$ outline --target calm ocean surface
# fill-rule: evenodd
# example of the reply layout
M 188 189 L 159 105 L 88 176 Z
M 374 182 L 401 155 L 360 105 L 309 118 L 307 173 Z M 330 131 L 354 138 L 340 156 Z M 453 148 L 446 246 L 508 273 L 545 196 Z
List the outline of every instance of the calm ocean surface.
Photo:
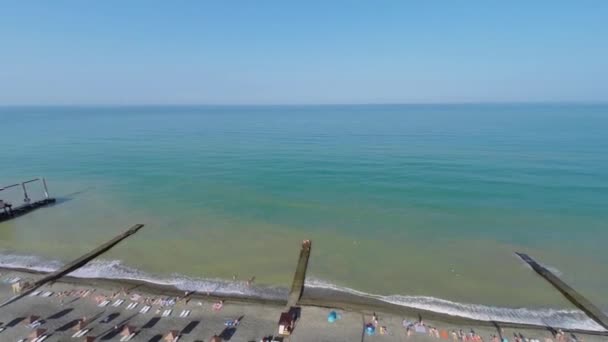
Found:
M 135 223 L 146 223 L 145 229 L 88 269 L 86 275 L 146 278 L 207 290 L 254 291 L 223 280 L 255 278 L 262 295 L 284 295 L 296 263 L 300 239 L 313 239 L 309 285 L 379 296 L 393 302 L 484 315 L 508 312 L 507 308 L 528 308 L 535 315 L 556 308 L 563 319 L 579 319 L 570 315 L 573 307 L 512 254 L 516 251 L 527 252 L 558 272 L 561 277 L 602 307 L 608 309 L 608 105 L 389 105 L 379 106 L 130 107 L 66 107 L 0 108 L 0 186 L 45 175 L 51 192 L 61 203 L 0 225 L 0 264 L 49 269 L 82 253 Z M 18 188 L 0 192 L 0 197 L 19 203 L 21 194 Z M 39 186 L 31 184 L 31 195 L 41 197 Z

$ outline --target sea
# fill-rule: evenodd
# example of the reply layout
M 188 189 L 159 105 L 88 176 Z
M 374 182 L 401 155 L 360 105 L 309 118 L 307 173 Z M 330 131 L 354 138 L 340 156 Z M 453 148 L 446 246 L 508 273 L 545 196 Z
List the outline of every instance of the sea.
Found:
M 146 225 L 141 231 L 73 275 L 81 277 L 125 278 L 172 285 L 183 290 L 250 295 L 271 298 L 286 298 L 303 238 L 312 240 L 312 253 L 306 282 L 309 287 L 324 288 L 375 298 L 391 303 L 484 320 L 524 322 L 601 330 L 599 326 L 586 317 L 517 257 L 514 252 L 528 253 L 604 310 L 608 308 L 608 104 L 423 104 L 411 105 L 233 106 L 64 106 L 0 107 L 0 187 L 45 176 L 50 195 L 58 199 L 56 204 L 0 224 L 0 266 L 52 270 L 139 222 Z M 18 205 L 24 201 L 21 187 L 0 190 L 0 198 Z M 40 182 L 27 183 L 28 196 L 36 200 L 44 196 Z M 246 287 L 246 280 L 255 277 L 254 287 Z

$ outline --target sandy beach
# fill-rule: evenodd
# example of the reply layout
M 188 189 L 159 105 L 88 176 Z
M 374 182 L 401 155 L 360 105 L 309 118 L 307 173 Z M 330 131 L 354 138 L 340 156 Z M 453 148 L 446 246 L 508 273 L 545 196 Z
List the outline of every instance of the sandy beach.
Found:
M 0 334 L 0 341 L 18 341 L 31 335 L 36 330 L 28 325 L 31 316 L 38 316 L 42 324 L 37 328 L 46 329 L 47 341 L 70 341 L 83 340 L 87 336 L 95 337 L 95 341 L 118 341 L 122 338 L 121 333 L 125 326 L 131 326 L 136 334 L 131 341 L 164 341 L 164 337 L 172 330 L 179 331 L 179 341 L 209 341 L 213 335 L 219 335 L 225 341 L 260 341 L 263 337 L 277 334 L 277 322 L 281 312 L 285 310 L 284 302 L 263 300 L 252 298 L 220 298 L 205 294 L 194 294 L 187 300 L 178 300 L 184 294 L 172 288 L 128 281 L 89 279 L 79 279 L 67 277 L 52 285 L 44 286 L 36 296 L 28 296 L 0 310 L 0 321 L 5 329 Z M 492 341 L 492 336 L 497 335 L 499 329 L 490 323 L 471 321 L 413 310 L 397 310 L 391 307 L 339 298 L 322 300 L 319 293 L 307 292 L 294 333 L 284 341 L 429 341 L 452 340 L 461 332 L 470 336 L 471 330 L 484 341 Z M 523 326 L 505 326 L 499 332 L 510 341 L 515 341 L 514 333 L 520 334 L 529 340 L 558 341 L 549 330 Z M 5 300 L 12 295 L 12 282 L 17 278 L 23 280 L 34 280 L 42 275 L 20 270 L 2 269 L 0 279 L 0 296 Z M 570 341 L 575 335 L 578 341 L 607 341 L 608 337 L 577 333 L 573 335 L 567 332 L 565 341 Z M 85 329 L 91 329 L 79 339 L 71 337 L 78 331 L 74 329 L 80 319 L 86 319 Z M 364 330 L 365 324 L 373 323 L 374 309 L 378 320 L 374 335 L 367 335 Z M 422 317 L 424 332 L 417 332 L 416 325 L 410 327 L 410 337 L 403 321 L 416 324 Z M 333 323 L 328 322 L 328 314 L 335 310 L 339 318 Z M 221 310 L 214 310 L 213 306 L 220 300 L 225 300 Z M 240 319 L 236 327 L 226 327 L 226 322 Z M 150 310 L 142 314 L 141 309 L 146 306 L 146 297 L 150 303 Z M 184 311 L 188 312 L 187 317 L 180 317 Z M 78 295 L 89 292 L 86 298 Z M 178 299 L 175 303 L 170 302 L 171 298 Z M 104 298 L 109 302 L 103 307 Z M 135 308 L 130 308 L 134 303 L 138 303 Z

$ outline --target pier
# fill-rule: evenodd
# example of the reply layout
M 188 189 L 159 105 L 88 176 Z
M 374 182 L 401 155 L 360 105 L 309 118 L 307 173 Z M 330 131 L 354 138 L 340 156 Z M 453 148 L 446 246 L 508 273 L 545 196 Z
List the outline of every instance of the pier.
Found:
M 49 196 L 48 189 L 45 178 L 36 178 L 26 181 L 6 186 L 0 188 L 0 194 L 6 190 L 21 186 L 23 193 L 23 200 L 24 204 L 14 207 L 10 204 L 6 202 L 2 202 L 0 205 L 0 222 L 10 220 L 26 214 L 35 210 L 55 203 L 56 199 Z M 45 198 L 37 201 L 32 201 L 28 194 L 26 184 L 33 183 L 33 182 L 41 181 L 44 189 Z
M 67 264 L 56 271 L 49 274 L 33 283 L 25 290 L 17 296 L 12 297 L 0 304 L 0 308 L 4 307 L 9 304 L 14 302 L 28 295 L 47 283 L 53 282 L 85 265 L 90 261 L 109 250 L 123 240 L 136 233 L 145 225 L 141 224 L 136 224 L 123 233 L 113 238 L 107 242 Z
M 306 273 L 311 250 L 311 246 L 312 244 L 310 240 L 304 240 L 302 245 L 298 262 L 294 276 L 292 284 L 290 293 L 288 299 L 287 307 L 296 306 L 301 297 L 304 289 Z
M 582 295 L 564 282 L 550 271 L 541 265 L 525 253 L 515 253 L 524 261 L 531 266 L 533 270 L 546 280 L 561 293 L 572 303 L 586 314 L 603 328 L 608 330 L 608 317 L 597 307 Z

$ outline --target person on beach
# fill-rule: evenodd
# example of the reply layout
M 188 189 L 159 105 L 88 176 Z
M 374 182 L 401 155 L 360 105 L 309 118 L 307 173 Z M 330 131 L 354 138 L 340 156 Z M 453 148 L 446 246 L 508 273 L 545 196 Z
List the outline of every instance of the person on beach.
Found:
M 254 276 L 252 276 L 248 281 L 247 279 L 246 285 L 247 283 L 247 287 L 251 287 L 254 282 L 256 277 Z

